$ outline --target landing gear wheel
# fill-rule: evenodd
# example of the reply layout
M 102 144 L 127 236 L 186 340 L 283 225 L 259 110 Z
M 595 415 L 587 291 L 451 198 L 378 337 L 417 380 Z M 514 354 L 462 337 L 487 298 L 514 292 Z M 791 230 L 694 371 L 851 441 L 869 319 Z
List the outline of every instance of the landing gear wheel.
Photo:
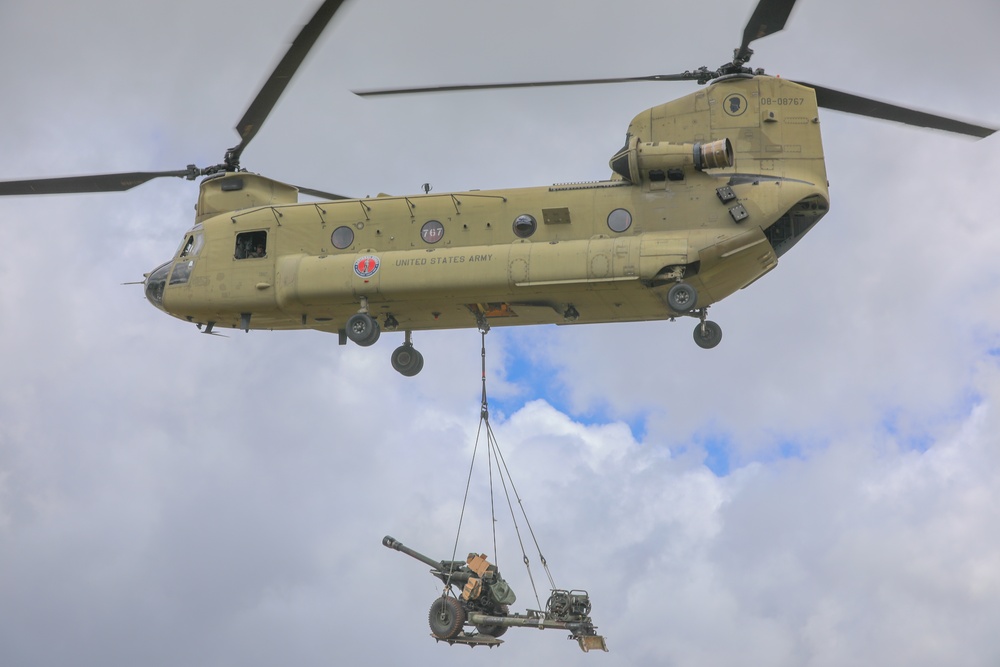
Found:
M 706 320 L 696 325 L 693 335 L 695 341 L 698 346 L 704 349 L 710 349 L 716 347 L 722 339 L 722 330 L 720 326 L 714 322 Z
M 688 312 L 695 307 L 697 299 L 697 292 L 694 287 L 686 283 L 680 282 L 671 287 L 667 294 L 667 301 L 670 308 L 675 311 L 680 313 L 684 313 Z
M 369 346 L 375 343 L 379 338 L 381 331 L 379 326 L 376 320 L 366 313 L 356 313 L 348 319 L 346 327 L 346 332 L 349 339 L 361 346 Z
M 462 631 L 466 618 L 466 613 L 460 602 L 455 597 L 443 596 L 436 599 L 431 605 L 428 618 L 431 631 L 435 637 L 445 640 L 455 638 Z
M 421 353 L 414 348 L 412 344 L 404 343 L 393 351 L 391 358 L 392 367 L 403 376 L 410 377 L 414 376 L 419 373 L 423 366 L 424 360 Z

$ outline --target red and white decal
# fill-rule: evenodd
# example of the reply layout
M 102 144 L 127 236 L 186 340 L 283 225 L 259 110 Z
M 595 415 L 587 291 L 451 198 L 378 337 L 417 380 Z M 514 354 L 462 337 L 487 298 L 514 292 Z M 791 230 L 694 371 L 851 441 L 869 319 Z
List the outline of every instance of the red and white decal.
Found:
M 377 272 L 381 262 L 377 256 L 369 255 L 361 257 L 354 262 L 354 270 L 357 275 L 362 278 L 369 278 Z

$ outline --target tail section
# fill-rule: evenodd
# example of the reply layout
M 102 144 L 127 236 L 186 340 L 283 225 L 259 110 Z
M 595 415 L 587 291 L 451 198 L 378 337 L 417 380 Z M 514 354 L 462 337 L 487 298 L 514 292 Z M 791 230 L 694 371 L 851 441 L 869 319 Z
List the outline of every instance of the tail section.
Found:
M 783 79 L 767 76 L 735 75 L 720 79 L 705 88 L 687 96 L 647 110 L 635 117 L 629 125 L 629 141 L 643 143 L 706 144 L 727 138 L 731 143 L 734 151 L 733 165 L 717 171 L 805 181 L 826 191 L 827 184 L 816 96 L 812 89 Z

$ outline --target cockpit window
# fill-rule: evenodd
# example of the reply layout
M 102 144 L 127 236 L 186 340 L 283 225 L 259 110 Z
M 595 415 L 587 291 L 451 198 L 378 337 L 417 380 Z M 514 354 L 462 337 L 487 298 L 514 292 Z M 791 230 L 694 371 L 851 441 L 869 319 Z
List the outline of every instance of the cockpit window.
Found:
M 188 282 L 195 263 L 194 259 L 189 259 L 185 260 L 181 259 L 176 262 L 170 277 L 169 284 L 171 285 L 184 284 Z
M 236 238 L 235 259 L 261 258 L 266 256 L 267 244 L 267 231 L 257 231 L 255 232 L 246 232 L 238 234 Z
M 204 242 L 204 236 L 201 234 L 194 234 L 188 236 L 182 247 L 179 257 L 183 258 L 191 256 L 196 256 L 199 252 Z

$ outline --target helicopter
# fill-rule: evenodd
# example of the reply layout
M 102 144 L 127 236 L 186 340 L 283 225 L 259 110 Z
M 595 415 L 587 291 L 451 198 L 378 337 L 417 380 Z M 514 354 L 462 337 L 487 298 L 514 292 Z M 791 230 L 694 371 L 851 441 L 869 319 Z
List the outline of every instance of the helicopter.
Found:
M 828 212 L 830 203 L 819 118 L 819 107 L 982 138 L 993 134 L 992 129 L 750 69 L 753 41 L 783 30 L 795 0 L 760 0 L 731 59 L 717 67 L 644 77 L 368 90 L 359 95 L 418 94 L 465 90 L 651 81 L 693 81 L 706 86 L 696 92 L 637 114 L 629 124 L 623 147 L 611 156 L 607 180 L 512 189 L 354 198 L 287 184 L 244 169 L 240 160 L 313 45 L 345 2 L 326 0 L 306 24 L 236 126 L 240 140 L 217 165 L 156 172 L 136 172 L 0 182 L 0 195 L 125 191 L 159 177 L 201 179 L 194 223 L 171 258 L 144 276 L 145 297 L 159 309 L 212 335 L 220 329 L 265 330 L 313 329 L 338 334 L 340 344 L 374 345 L 383 331 L 402 331 L 405 341 L 391 353 L 392 366 L 405 377 L 418 374 L 424 358 L 413 345 L 412 332 L 439 329 L 540 324 L 575 324 L 693 318 L 695 344 L 708 350 L 721 342 L 722 328 L 707 318 L 709 307 L 760 279 Z M 299 194 L 311 195 L 320 201 L 299 202 Z

